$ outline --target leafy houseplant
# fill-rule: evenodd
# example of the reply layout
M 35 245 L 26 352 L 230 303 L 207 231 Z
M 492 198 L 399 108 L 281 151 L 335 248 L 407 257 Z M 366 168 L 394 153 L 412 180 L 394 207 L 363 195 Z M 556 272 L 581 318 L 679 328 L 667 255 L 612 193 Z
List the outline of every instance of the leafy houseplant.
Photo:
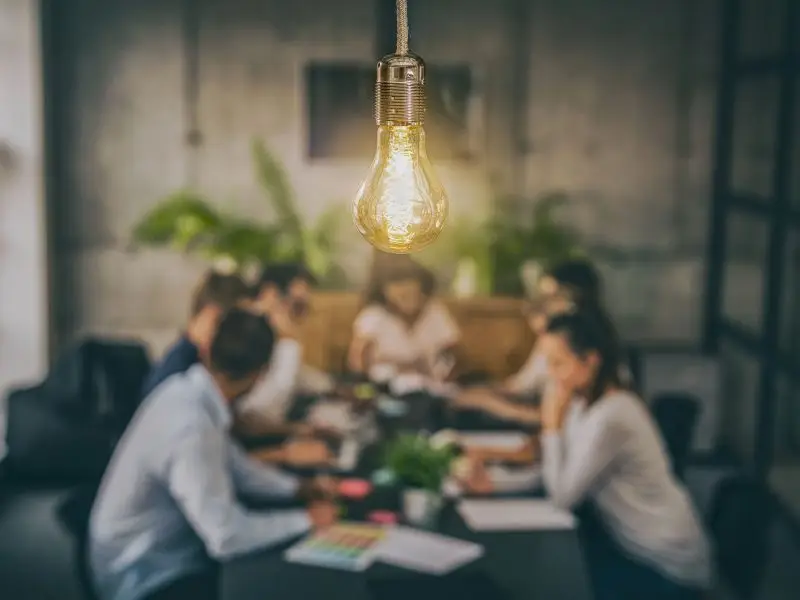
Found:
M 139 246 L 168 247 L 181 252 L 196 254 L 220 266 L 243 271 L 254 269 L 272 261 L 302 261 L 323 281 L 330 281 L 335 269 L 335 251 L 344 213 L 340 205 L 336 205 L 321 215 L 312 226 L 305 225 L 298 210 L 296 199 L 285 171 L 275 156 L 270 153 L 262 141 L 256 140 L 253 144 L 252 153 L 259 183 L 271 205 L 275 217 L 273 222 L 261 224 L 220 211 L 199 193 L 186 190 L 178 191 L 164 199 L 135 225 L 132 235 L 133 241 Z
M 450 444 L 438 445 L 431 442 L 431 438 L 423 435 L 402 435 L 389 444 L 387 449 L 385 466 L 392 472 L 399 483 L 405 487 L 428 490 L 439 494 L 443 483 L 450 473 L 451 464 L 457 456 L 456 446 Z
M 431 526 L 436 519 L 442 504 L 442 486 L 450 473 L 452 464 L 458 454 L 456 445 L 450 443 L 438 444 L 430 437 L 423 435 L 401 435 L 390 444 L 387 450 L 385 466 L 391 471 L 395 479 L 403 488 L 403 510 L 407 521 L 417 526 Z
M 494 269 L 494 291 L 503 294 L 519 295 L 525 292 L 521 274 L 526 263 L 535 263 L 540 269 L 545 269 L 560 261 L 584 255 L 579 242 L 577 232 L 557 219 L 557 211 L 569 200 L 565 194 L 558 192 L 551 192 L 533 201 L 529 219 L 516 218 L 507 216 L 497 218 L 489 225 Z

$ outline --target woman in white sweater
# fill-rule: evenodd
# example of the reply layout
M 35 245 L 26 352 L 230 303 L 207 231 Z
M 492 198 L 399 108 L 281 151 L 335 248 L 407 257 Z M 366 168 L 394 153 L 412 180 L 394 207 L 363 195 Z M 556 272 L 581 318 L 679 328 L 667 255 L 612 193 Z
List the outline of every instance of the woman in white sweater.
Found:
M 603 324 L 588 314 L 578 313 L 553 317 L 541 342 L 550 370 L 551 384 L 543 400 L 541 442 L 544 483 L 554 504 L 576 512 L 581 519 L 582 538 L 596 600 L 617 599 L 644 600 L 689 600 L 701 597 L 711 580 L 711 559 L 708 541 L 686 490 L 672 475 L 661 437 L 644 402 L 620 383 L 618 351 L 612 337 L 608 336 Z

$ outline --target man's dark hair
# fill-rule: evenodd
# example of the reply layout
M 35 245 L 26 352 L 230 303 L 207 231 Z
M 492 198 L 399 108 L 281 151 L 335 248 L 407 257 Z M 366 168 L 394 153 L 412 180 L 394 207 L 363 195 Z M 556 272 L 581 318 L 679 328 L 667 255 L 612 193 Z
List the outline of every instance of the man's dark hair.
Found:
M 275 339 L 274 331 L 263 317 L 241 308 L 233 308 L 224 315 L 220 322 L 210 350 L 210 367 L 212 371 L 222 374 L 234 381 L 239 381 L 262 370 L 271 361 Z
M 575 301 L 580 305 L 602 305 L 602 279 L 597 269 L 590 261 L 583 259 L 576 259 L 558 263 L 545 273 L 552 278 L 574 296 Z
M 287 293 L 292 283 L 298 280 L 307 282 L 310 285 L 316 285 L 316 279 L 306 266 L 301 263 L 275 263 L 265 267 L 262 272 L 258 282 L 258 291 L 269 285 L 275 286 L 283 295 Z
M 208 306 L 213 305 L 217 306 L 224 312 L 236 306 L 244 299 L 251 295 L 251 291 L 248 285 L 238 274 L 223 274 L 212 271 L 208 271 L 201 282 L 195 290 L 192 299 L 191 316 L 195 316 Z

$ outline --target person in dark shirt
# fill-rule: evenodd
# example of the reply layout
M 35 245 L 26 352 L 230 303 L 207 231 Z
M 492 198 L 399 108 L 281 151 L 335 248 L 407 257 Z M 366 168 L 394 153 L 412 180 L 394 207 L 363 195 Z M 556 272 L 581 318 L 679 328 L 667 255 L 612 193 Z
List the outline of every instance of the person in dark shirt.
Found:
M 173 375 L 187 371 L 193 365 L 200 362 L 201 356 L 207 353 L 221 317 L 227 311 L 249 299 L 251 294 L 250 288 L 239 275 L 217 273 L 209 270 L 194 292 L 191 309 L 191 315 L 185 331 L 152 368 L 143 386 L 142 397 L 146 397 L 159 385 Z

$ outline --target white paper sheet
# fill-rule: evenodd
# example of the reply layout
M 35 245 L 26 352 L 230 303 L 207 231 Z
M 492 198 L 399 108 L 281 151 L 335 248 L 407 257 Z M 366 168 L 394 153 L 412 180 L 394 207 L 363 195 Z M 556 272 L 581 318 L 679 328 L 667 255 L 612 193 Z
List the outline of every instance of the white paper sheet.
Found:
M 515 467 L 515 468 L 497 465 L 487 467 L 487 474 L 491 482 L 496 493 L 510 493 L 521 492 L 531 490 L 538 488 L 541 484 L 542 478 L 540 466 Z
M 483 448 L 488 449 L 513 451 L 522 450 L 530 441 L 530 436 L 520 432 L 496 432 L 488 431 L 486 432 L 476 431 L 474 432 L 460 432 L 459 438 L 462 445 L 467 448 Z
M 387 536 L 381 543 L 376 556 L 377 561 L 419 572 L 437 575 L 445 574 L 482 556 L 484 551 L 483 546 L 454 538 L 431 533 L 407 527 L 398 526 L 390 529 Z
M 332 401 L 334 402 L 319 402 L 313 406 L 309 412 L 307 419 L 309 423 L 317 426 L 330 428 L 342 432 L 350 431 L 353 427 L 354 420 L 350 408 L 347 403 Z
M 494 500 L 463 500 L 458 507 L 459 512 L 470 528 L 476 531 L 514 531 L 571 529 L 575 527 L 575 517 L 570 513 L 554 507 L 549 501 L 541 499 L 498 499 Z

